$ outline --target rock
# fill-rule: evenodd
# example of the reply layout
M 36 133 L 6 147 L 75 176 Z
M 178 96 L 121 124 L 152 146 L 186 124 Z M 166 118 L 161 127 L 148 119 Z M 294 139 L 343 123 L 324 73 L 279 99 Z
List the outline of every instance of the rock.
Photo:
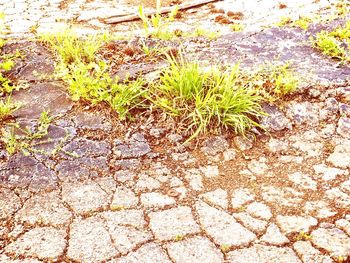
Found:
M 260 123 L 263 127 L 269 131 L 280 131 L 286 129 L 291 129 L 292 127 L 291 123 L 288 118 L 286 118 L 285 114 L 278 109 L 277 107 L 270 105 L 264 105 L 263 108 L 268 115 L 269 116 L 263 116 Z
M 261 158 L 258 160 L 252 160 L 248 165 L 248 169 L 253 173 L 257 175 L 265 175 L 269 168 L 266 164 L 265 162 L 265 158 Z
M 294 243 L 293 247 L 294 249 L 304 262 L 313 263 L 320 263 L 318 262 L 327 263 L 332 263 L 334 262 L 329 256 L 323 255 L 320 251 L 316 249 L 312 246 L 310 241 L 298 241 Z
M 331 217 L 337 214 L 338 213 L 334 211 L 330 208 L 329 207 L 327 203 L 323 201 L 308 201 L 310 202 L 306 202 L 305 205 L 304 209 L 306 213 L 310 214 L 310 213 L 314 214 L 315 217 L 319 219 L 322 219 Z
M 218 137 L 213 137 L 208 139 L 204 142 L 204 146 L 201 149 L 202 152 L 207 155 L 214 156 L 218 154 L 223 152 L 229 148 L 229 143 L 221 136 L 216 136 Z
M 84 262 L 98 262 L 105 261 L 116 255 L 118 252 L 114 247 L 109 233 L 105 227 L 103 221 L 96 218 L 92 217 L 87 219 L 75 219 L 71 225 L 70 229 L 69 244 L 67 252 L 67 257 L 73 260 Z
M 348 208 L 350 205 L 350 196 L 342 191 L 338 188 L 333 188 L 331 189 L 326 191 L 325 194 L 327 198 L 335 202 L 335 204 L 339 207 L 344 208 Z
M 334 98 L 327 98 L 325 101 L 325 107 L 320 110 L 320 119 L 325 120 L 334 119 L 334 118 L 338 113 L 338 101 Z
M 286 114 L 288 118 L 292 119 L 295 123 L 299 125 L 304 123 L 308 125 L 317 124 L 319 121 L 318 107 L 309 102 L 304 102 L 298 103 L 300 102 L 292 102 L 287 109 L 287 110 Z
M 110 152 L 110 148 L 108 143 L 103 141 L 93 141 L 93 140 L 78 138 L 80 139 L 75 139 L 65 146 L 63 148 L 64 151 L 78 155 L 80 157 L 90 157 L 105 156 L 109 154 Z
M 201 172 L 199 170 L 195 169 L 190 169 L 185 172 L 185 178 L 188 182 L 191 188 L 196 191 L 201 191 L 203 187 L 202 178 Z
M 227 193 L 226 191 L 220 188 L 219 188 L 215 190 L 201 195 L 199 196 L 204 200 L 210 203 L 218 206 L 224 209 L 226 209 L 228 208 L 228 204 Z
M 266 186 L 266 185 L 262 187 L 262 196 L 265 202 L 274 204 L 278 204 L 279 206 L 292 207 L 299 207 L 300 202 L 303 202 L 303 198 L 302 198 L 304 194 L 295 190 L 295 189 L 287 187 L 282 188 L 271 186 Z
M 345 138 L 350 138 L 350 118 L 345 117 L 341 117 L 338 122 L 337 133 Z
M 267 226 L 267 222 L 262 220 L 257 219 L 250 216 L 248 213 L 243 212 L 241 213 L 236 213 L 232 214 L 233 217 L 240 222 L 248 229 L 253 232 L 257 234 L 262 234 L 265 230 Z
M 291 248 L 283 248 L 272 246 L 266 246 L 257 244 L 249 248 L 240 249 L 228 253 L 227 258 L 227 263 L 241 263 L 243 258 L 245 263 L 278 263 L 282 262 L 295 263 L 301 263 L 301 262 Z
M 21 206 L 20 200 L 18 196 L 12 191 L 8 189 L 2 188 L 0 188 L 0 220 L 7 219 L 7 218 L 12 216 Z
M 204 230 L 208 235 L 212 237 L 216 244 L 223 246 L 238 246 L 247 245 L 251 242 L 257 237 L 251 232 L 238 223 L 236 221 L 233 216 L 229 215 L 229 214 L 212 207 L 202 202 L 196 202 L 196 209 L 199 216 L 199 220 Z
M 208 165 L 209 166 L 201 167 L 200 169 L 204 175 L 206 177 L 211 178 L 219 176 L 219 171 L 218 166 L 214 166 Z
M 245 188 L 240 188 L 233 190 L 231 204 L 233 209 L 238 209 L 240 208 L 247 203 L 254 200 L 255 199 L 255 195 L 252 193 L 251 193 L 249 189 Z
M 267 229 L 265 234 L 261 237 L 261 241 L 266 244 L 280 246 L 289 243 L 289 239 L 282 234 L 279 229 L 275 224 L 271 223 Z
M 37 227 L 30 230 L 24 234 L 18 239 L 14 242 L 10 244 L 6 247 L 5 252 L 16 255 L 16 257 L 36 257 L 43 260 L 55 261 L 62 255 L 66 246 L 66 230 L 59 230 L 52 227 Z
M 135 183 L 135 187 L 134 187 L 136 191 L 143 191 L 147 190 L 150 191 L 158 189 L 161 185 L 159 181 L 145 174 L 140 174 L 136 184 Z
M 171 240 L 179 236 L 183 236 L 189 234 L 193 234 L 197 233 L 201 230 L 194 220 L 190 207 L 179 206 L 179 207 L 157 212 L 152 212 L 149 214 L 150 222 L 150 227 L 157 239 L 162 240 Z
M 116 260 L 116 263 L 148 263 L 152 262 L 167 263 L 171 263 L 171 262 L 167 255 L 163 250 L 160 245 L 153 243 L 147 243 L 135 251 L 130 253 L 126 256 L 120 258 Z
M 182 241 L 176 242 L 171 243 L 166 246 L 170 257 L 174 262 L 183 263 L 210 263 L 214 262 L 217 263 L 224 262 L 223 256 L 219 250 L 207 238 L 203 237 L 194 237 Z
M 348 171 L 336 168 L 330 167 L 324 164 L 320 164 L 312 166 L 314 170 L 317 174 L 323 174 L 322 179 L 325 181 L 334 180 L 339 175 L 343 175 L 348 174 Z
M 114 177 L 117 182 L 123 183 L 132 182 L 133 184 L 133 181 L 136 176 L 136 174 L 135 173 L 128 170 L 123 170 L 115 172 Z
M 34 196 L 26 201 L 23 206 L 16 215 L 16 221 L 33 225 L 37 223 L 39 224 L 57 226 L 62 226 L 67 225 L 72 217 L 71 212 L 65 207 L 63 203 L 60 199 L 59 192 L 54 191 L 52 192 L 39 194 Z
M 299 172 L 297 172 L 290 175 L 288 175 L 288 178 L 297 185 L 304 189 L 315 190 L 313 191 L 317 190 L 317 181 L 313 180 L 309 175 L 303 174 Z
M 348 192 L 346 193 L 350 194 L 350 180 L 344 182 L 340 185 L 340 189 L 344 192 Z
M 256 217 L 268 220 L 272 217 L 271 209 L 266 205 L 262 203 L 256 202 L 249 204 L 246 209 L 247 212 L 252 215 Z
M 282 141 L 277 139 L 271 138 L 267 145 L 267 147 L 270 152 L 277 153 L 279 152 L 288 150 L 288 143 Z
M 223 152 L 223 156 L 225 161 L 230 161 L 235 159 L 236 157 L 236 150 L 234 149 L 228 149 Z
M 345 257 L 350 256 L 350 237 L 345 234 L 344 232 L 339 229 L 335 228 L 328 229 L 322 228 L 318 228 L 311 233 L 312 238 L 311 241 L 316 247 L 321 248 L 325 250 L 331 254 L 331 255 L 336 257 L 341 256 Z
M 314 218 L 310 216 L 305 217 L 299 216 L 287 216 L 277 215 L 276 220 L 277 223 L 283 233 L 287 234 L 305 232 L 309 232 L 309 231 L 312 226 L 316 226 L 318 222 L 317 219 Z
M 138 158 L 144 156 L 152 151 L 148 143 L 144 138 L 142 135 L 143 139 L 141 138 L 137 139 L 137 136 L 132 135 L 135 136 L 131 139 L 129 143 L 125 144 L 119 144 L 114 147 L 114 152 L 115 156 L 119 159 L 123 159 Z
M 110 206 L 113 211 L 113 208 L 129 208 L 137 206 L 138 202 L 138 198 L 133 191 L 126 187 L 122 186 L 118 187 L 117 187 L 114 193 L 111 205 Z
M 251 149 L 253 146 L 253 138 L 249 137 L 238 136 L 234 138 L 234 143 L 237 148 L 241 151 L 245 151 Z
M 88 129 L 95 130 L 100 129 L 106 131 L 110 131 L 112 127 L 110 123 L 108 123 L 104 120 L 104 116 L 101 116 L 101 114 L 94 112 L 95 113 L 87 112 L 79 112 L 75 115 L 73 119 L 77 127 L 81 129 Z
M 182 139 L 183 141 L 183 137 L 181 135 L 177 134 L 170 134 L 168 135 L 167 136 L 168 140 L 173 143 L 177 143 L 181 141 Z
M 119 251 L 123 254 L 127 253 L 134 249 L 141 244 L 151 240 L 153 235 L 149 232 L 151 231 L 144 230 L 140 230 L 133 227 L 125 226 L 115 225 L 113 221 L 107 221 L 106 224 L 114 244 L 118 250 Z
M 349 168 L 350 166 L 350 140 L 344 140 L 343 143 L 339 144 L 335 147 L 334 151 L 327 159 L 328 162 L 339 168 L 344 168 L 342 169 Z
M 145 228 L 146 224 L 142 210 L 130 209 L 126 210 L 122 210 L 114 211 L 103 212 L 98 214 L 104 221 L 108 222 L 108 224 L 117 225 L 122 225 L 131 226 L 135 228 L 140 229 Z
M 336 221 L 335 224 L 338 228 L 342 230 L 350 236 L 350 221 L 348 220 L 342 219 L 340 219 Z
M 343 117 L 345 117 L 350 118 L 350 105 L 348 104 L 340 103 L 339 106 L 340 115 Z
M 96 183 L 92 181 L 88 181 L 84 183 L 77 182 L 75 183 L 64 183 L 62 186 L 62 200 L 68 204 L 76 213 L 84 214 L 85 213 L 93 212 L 108 206 L 109 198 L 106 192 L 102 190 L 100 186 Z
M 176 204 L 176 202 L 174 198 L 158 193 L 154 192 L 150 193 L 145 193 L 141 194 L 140 199 L 144 207 L 149 208 L 155 207 L 158 208 L 164 208 L 164 207 Z

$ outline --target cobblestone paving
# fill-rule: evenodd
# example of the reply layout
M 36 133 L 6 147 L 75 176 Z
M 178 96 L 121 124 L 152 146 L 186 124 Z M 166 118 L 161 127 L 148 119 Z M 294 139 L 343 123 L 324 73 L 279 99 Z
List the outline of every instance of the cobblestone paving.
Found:
M 31 55 L 30 60 L 12 71 L 17 80 L 28 80 L 29 88 L 15 93 L 13 99 L 25 105 L 14 115 L 20 124 L 33 127 L 42 110 L 49 110 L 56 118 L 49 128 L 48 141 L 38 145 L 38 149 L 49 151 L 61 144 L 62 150 L 55 157 L 38 153 L 26 157 L 20 153 L 9 156 L 0 148 L 0 262 L 138 262 L 214 263 L 225 262 L 316 262 L 341 262 L 350 256 L 350 88 L 346 81 L 348 66 L 336 67 L 336 63 L 319 55 L 316 59 L 324 71 L 316 76 L 316 80 L 328 85 L 308 85 L 281 109 L 266 105 L 269 114 L 263 121 L 269 133 L 255 134 L 256 140 L 231 134 L 208 138 L 196 149 L 183 147 L 181 135 L 171 133 L 170 127 L 158 127 L 146 121 L 128 125 L 118 123 L 105 111 L 97 112 L 72 102 L 67 95 L 61 82 L 38 76 L 37 71 L 50 75 L 53 71 L 54 62 L 49 52 L 37 43 L 25 42 L 7 47 L 8 51 L 17 48 Z M 55 28 L 75 20 L 80 22 L 79 26 L 94 30 L 91 25 L 97 21 L 90 10 L 102 9 L 95 14 L 106 15 L 103 10 L 119 6 L 117 1 L 0 1 L 0 6 L 7 15 L 7 25 L 12 27 L 11 36 L 24 36 L 34 25 L 39 24 L 38 32 L 43 28 Z M 235 54 L 230 53 L 230 43 L 238 39 L 229 35 L 214 43 L 217 53 L 226 52 L 228 63 Z M 266 12 L 252 8 L 249 18 L 255 17 L 254 26 L 264 19 Z M 300 12 L 322 7 L 322 1 L 317 5 L 304 1 L 304 9 Z M 271 1 L 259 1 L 263 10 L 272 10 Z M 251 1 L 236 2 L 243 8 L 250 9 Z M 254 36 L 245 40 L 252 46 L 257 41 Z M 296 51 L 293 57 L 298 61 L 303 54 Z M 230 3 L 225 1 L 217 4 L 227 8 Z M 263 60 L 263 55 L 255 54 L 251 56 Z M 100 22 L 94 26 L 109 28 Z M 261 35 L 270 35 L 266 29 Z

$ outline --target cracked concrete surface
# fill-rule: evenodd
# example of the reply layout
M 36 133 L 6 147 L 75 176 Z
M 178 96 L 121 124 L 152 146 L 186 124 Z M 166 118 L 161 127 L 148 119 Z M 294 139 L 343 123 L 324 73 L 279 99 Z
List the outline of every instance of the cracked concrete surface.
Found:
M 192 44 L 200 57 L 204 54 L 215 62 L 218 58 L 227 63 L 244 58 L 243 67 L 275 56 L 274 50 L 283 42 L 283 36 L 288 36 L 295 44 L 279 51 L 288 59 L 293 58 L 302 73 L 314 68 L 313 77 L 282 108 L 266 105 L 269 115 L 261 121 L 269 129 L 266 133 L 255 134 L 256 140 L 227 133 L 209 138 L 196 148 L 182 146 L 183 138 L 165 125 L 154 120 L 150 122 L 140 115 L 139 123 L 120 124 L 105 110 L 99 111 L 71 102 L 62 83 L 48 78 L 53 72 L 53 59 L 45 47 L 27 41 L 9 44 L 4 50 L 22 49 L 29 57 L 11 73 L 18 80 L 30 81 L 29 89 L 14 92 L 13 100 L 26 104 L 15 115 L 17 121 L 24 125 L 33 126 L 41 111 L 49 109 L 56 117 L 49 129 L 50 143 L 40 145 L 41 149 L 51 150 L 60 143 L 65 152 L 59 152 L 55 156 L 36 153 L 28 157 L 20 153 L 10 156 L 0 147 L 0 262 L 146 262 L 207 263 L 228 262 L 343 262 L 350 257 L 350 129 L 349 125 L 350 89 L 347 80 L 350 70 L 347 65 L 342 66 L 305 47 L 305 41 L 314 28 L 304 33 L 297 29 L 260 29 L 268 19 L 262 10 L 269 10 L 277 17 L 296 12 L 310 12 L 325 5 L 323 0 L 317 5 L 307 0 L 299 10 L 291 0 L 288 9 L 279 11 L 268 1 L 259 1 L 261 11 L 251 9 L 252 1 L 232 1 L 247 14 L 246 23 L 252 27 L 241 34 L 227 34 L 210 44 L 210 48 L 204 49 L 200 44 Z M 96 18 L 106 15 L 103 10 L 113 7 L 118 2 L 104 1 L 0 1 L 0 7 L 7 13 L 6 22 L 13 30 L 9 36 L 22 37 L 31 31 L 30 27 L 38 23 L 37 32 L 77 21 L 83 32 L 98 32 L 97 28 L 111 29 Z M 187 22 L 209 16 L 205 6 L 189 17 Z M 231 1 L 223 1 L 215 5 L 230 11 Z M 45 73 L 46 78 L 39 78 L 34 71 Z M 125 4 L 124 11 L 134 8 Z M 127 26 L 121 25 L 116 28 L 121 31 Z

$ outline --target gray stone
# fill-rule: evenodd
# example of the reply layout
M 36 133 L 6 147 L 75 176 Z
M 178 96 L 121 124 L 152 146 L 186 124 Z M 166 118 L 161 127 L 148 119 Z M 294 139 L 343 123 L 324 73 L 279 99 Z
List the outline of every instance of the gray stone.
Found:
M 114 209 L 115 208 L 128 208 L 132 207 L 137 206 L 138 202 L 138 198 L 132 190 L 126 187 L 122 186 L 118 187 L 117 187 L 114 193 L 111 205 L 110 206 L 113 211 Z
M 254 200 L 255 196 L 253 193 L 251 193 L 249 189 L 245 188 L 237 188 L 239 189 L 235 189 L 232 194 L 232 198 L 231 202 L 232 208 L 237 209 L 241 208 L 244 205 L 249 202 Z
M 188 182 L 190 186 L 193 190 L 198 191 L 202 190 L 203 186 L 202 180 L 202 176 L 199 170 L 195 169 L 190 169 L 185 172 L 185 178 Z
M 73 119 L 78 128 L 87 129 L 93 129 L 91 130 L 101 129 L 107 131 L 111 130 L 111 124 L 106 122 L 104 116 L 96 112 L 93 113 L 89 112 L 78 112 L 78 113 Z
M 275 153 L 283 151 L 286 151 L 288 148 L 288 143 L 282 141 L 277 139 L 271 138 L 267 145 L 268 150 L 271 152 Z
M 318 250 L 313 247 L 310 241 L 298 241 L 294 243 L 293 247 L 296 252 L 303 261 L 303 262 L 314 263 L 320 263 L 318 262 L 327 263 L 333 263 L 334 261 L 328 256 L 324 255 Z
M 264 107 L 263 108 L 268 115 L 267 116 L 263 116 L 260 124 L 266 129 L 270 131 L 280 131 L 286 129 L 291 129 L 292 127 L 291 123 L 288 118 L 286 118 L 285 114 L 278 109 L 277 107 L 270 105 L 264 105 Z
M 327 165 L 323 164 L 319 164 L 313 166 L 314 171 L 318 174 L 322 174 L 323 175 L 322 178 L 324 181 L 327 181 L 336 179 L 337 176 L 340 175 L 348 174 L 348 171 L 345 170 L 332 167 L 328 167 Z
M 130 253 L 126 256 L 116 260 L 116 263 L 151 263 L 155 262 L 160 263 L 171 263 L 171 262 L 164 250 L 160 247 L 160 245 L 153 243 L 149 243 L 142 246 L 138 249 L 135 251 Z
M 281 228 L 282 232 L 286 234 L 304 232 L 309 232 L 309 231 L 312 226 L 316 226 L 318 222 L 317 219 L 314 218 L 310 216 L 305 217 L 299 216 L 287 216 L 277 215 L 276 219 L 277 225 Z
M 336 146 L 333 153 L 327 158 L 327 161 L 339 168 L 349 168 L 350 166 L 350 140 L 344 140 L 344 141 Z
M 67 203 L 75 212 L 80 213 L 87 213 L 95 211 L 103 208 L 108 206 L 109 200 L 107 193 L 101 189 L 101 187 L 96 183 L 92 181 L 88 181 L 84 183 L 77 182 L 75 183 L 64 183 L 62 187 L 62 197 L 63 201 Z
M 331 200 L 335 203 L 337 207 L 346 208 L 348 208 L 350 205 L 350 196 L 338 188 L 333 188 L 331 189 L 326 191 L 325 194 L 326 197 Z
M 14 242 L 8 245 L 5 250 L 6 253 L 13 254 L 17 257 L 22 256 L 36 257 L 40 259 L 51 260 L 57 260 L 63 253 L 66 246 L 66 230 L 59 230 L 52 227 L 37 227 L 32 229 L 27 232 Z
M 251 149 L 253 146 L 253 140 L 254 139 L 241 136 L 238 136 L 234 138 L 234 143 L 237 148 L 241 151 L 245 151 Z
M 264 200 L 268 203 L 277 204 L 280 206 L 291 207 L 299 207 L 300 203 L 303 202 L 303 193 L 299 192 L 292 188 L 286 187 L 283 188 L 271 186 L 266 186 L 266 185 L 262 187 L 262 196 Z
M 67 252 L 67 257 L 73 260 L 84 262 L 98 262 L 105 261 L 119 253 L 114 247 L 110 235 L 104 225 L 103 221 L 93 217 L 86 219 L 77 219 L 72 222 L 70 229 L 69 244 Z
M 271 209 L 266 205 L 262 203 L 258 202 L 255 202 L 248 205 L 246 211 L 250 214 L 256 217 L 268 220 L 272 217 Z
M 289 243 L 289 239 L 282 234 L 279 229 L 275 224 L 271 223 L 267 229 L 265 234 L 261 237 L 261 241 L 266 244 L 280 246 Z
M 204 154 L 213 156 L 223 152 L 224 151 L 229 148 L 229 144 L 226 140 L 226 139 L 220 136 L 215 137 L 207 139 L 204 143 L 204 145 L 201 149 L 201 150 Z
M 133 141 L 135 142 L 131 142 L 128 144 L 122 144 L 115 146 L 114 151 L 114 153 L 116 157 L 121 159 L 138 158 L 143 156 L 151 152 L 151 149 L 149 145 L 146 141 Z
M 345 234 L 344 232 L 339 229 L 335 228 L 328 229 L 322 228 L 318 228 L 311 233 L 312 238 L 311 241 L 316 247 L 324 249 L 331 254 L 331 255 L 336 257 L 341 256 L 345 257 L 350 256 L 350 237 Z
M 315 105 L 309 102 L 300 102 L 302 103 L 296 102 L 292 102 L 287 109 L 287 111 L 286 115 L 291 119 L 297 124 L 299 124 L 299 125 L 304 123 L 308 125 L 315 124 L 317 124 L 319 120 L 318 111 L 318 107 Z
M 53 191 L 54 192 L 38 194 L 34 196 L 25 202 L 23 206 L 16 215 L 16 221 L 29 224 L 33 224 L 37 223 L 47 225 L 60 226 L 67 225 L 72 217 L 71 212 L 65 207 L 60 199 L 59 192 Z
M 203 202 L 196 202 L 196 208 L 200 222 L 204 230 L 208 235 L 212 237 L 216 244 L 223 246 L 238 246 L 247 245 L 251 242 L 256 238 L 255 234 L 248 230 L 235 221 L 234 217 L 225 212 L 219 210 L 208 205 Z
M 207 166 L 201 167 L 200 170 L 201 170 L 205 177 L 210 178 L 216 177 L 219 176 L 219 171 L 218 166 L 215 166 L 209 165 Z
M 8 189 L 2 188 L 0 188 L 0 219 L 5 219 L 12 216 L 21 206 L 20 200 L 18 196 L 12 191 Z
M 217 189 L 213 191 L 209 192 L 208 192 L 199 196 L 202 198 L 207 202 L 219 206 L 224 209 L 227 209 L 228 207 L 228 200 L 227 196 L 228 196 L 226 191 L 220 188 Z
M 144 207 L 150 208 L 155 207 L 159 208 L 163 208 L 167 206 L 174 205 L 176 202 L 174 198 L 158 193 L 154 192 L 150 193 L 145 193 L 141 194 L 140 199 Z
M 150 227 L 154 234 L 157 239 L 162 240 L 171 240 L 179 236 L 183 236 L 189 234 L 194 234 L 199 232 L 200 228 L 194 220 L 192 215 L 191 208 L 182 206 L 179 207 L 157 212 L 152 212 L 149 214 L 150 222 Z
M 219 250 L 207 238 L 203 237 L 194 237 L 182 241 L 176 242 L 171 243 L 166 246 L 170 257 L 174 262 L 179 263 L 217 263 L 224 262 L 223 256 Z
M 158 189 L 161 185 L 159 181 L 145 174 L 141 174 L 138 179 L 134 187 L 136 191 L 143 191 L 147 190 L 149 191 Z
M 342 117 L 339 120 L 337 129 L 337 133 L 344 137 L 345 138 L 350 138 L 350 118 Z
M 258 160 L 251 160 L 253 161 L 249 162 L 248 167 L 249 170 L 256 175 L 265 175 L 269 168 L 266 164 L 265 161 L 266 161 L 265 158 L 261 158 Z
M 241 263 L 243 258 L 245 263 L 279 263 L 283 262 L 294 263 L 301 263 L 301 262 L 292 249 L 288 248 L 283 248 L 272 246 L 266 246 L 257 244 L 252 247 L 243 249 L 236 250 L 228 253 L 227 260 L 228 263 Z
M 109 154 L 110 152 L 110 147 L 108 143 L 104 141 L 97 141 L 86 139 L 80 138 L 72 141 L 64 147 L 63 148 L 66 152 L 73 153 L 79 156 L 80 157 L 90 157 L 105 156 Z
M 223 156 L 225 161 L 230 161 L 235 159 L 236 157 L 236 150 L 234 149 L 230 149 L 232 148 L 228 149 L 223 152 Z
M 336 221 L 335 224 L 338 228 L 342 230 L 350 236 L 350 221 L 348 220 L 342 219 L 340 219 Z
M 111 211 L 99 213 L 99 216 L 105 220 L 109 224 L 117 225 L 130 226 L 137 228 L 144 228 L 146 224 L 142 210 L 131 209 L 129 210 Z
M 333 210 L 332 210 L 326 202 L 322 201 L 308 201 L 310 202 L 306 202 L 305 205 L 304 209 L 306 213 L 311 214 L 317 218 L 322 219 L 331 217 L 337 214 L 338 213 Z

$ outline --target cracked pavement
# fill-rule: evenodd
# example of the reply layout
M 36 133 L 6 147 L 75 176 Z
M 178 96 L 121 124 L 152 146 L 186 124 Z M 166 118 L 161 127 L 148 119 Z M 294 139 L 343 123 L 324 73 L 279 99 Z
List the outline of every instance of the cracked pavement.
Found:
M 205 139 L 197 148 L 183 145 L 184 138 L 171 129 L 172 124 L 140 116 L 137 123 L 119 123 L 109 111 L 75 103 L 70 100 L 63 83 L 49 78 L 54 69 L 54 61 L 49 51 L 38 43 L 26 41 L 11 42 L 3 49 L 8 53 L 17 49 L 26 54 L 25 60 L 18 62 L 9 75 L 19 81 L 27 81 L 29 88 L 14 92 L 12 99 L 24 105 L 14 115 L 17 123 L 33 128 L 42 110 L 49 110 L 55 118 L 46 137 L 34 147 L 39 150 L 51 151 L 60 145 L 62 150 L 51 156 L 35 152 L 28 157 L 20 153 L 10 156 L 0 147 L 0 262 L 138 262 L 214 263 L 225 262 L 302 262 L 306 263 L 345 262 L 350 258 L 350 87 L 348 83 L 349 66 L 342 66 L 306 47 L 301 47 L 315 28 L 311 27 L 307 33 L 297 29 L 266 29 L 252 33 L 227 34 L 212 43 L 208 50 L 199 44 L 191 44 L 200 59 L 221 59 L 227 63 L 244 58 L 243 67 L 275 57 L 274 52 L 287 35 L 294 44 L 278 51 L 286 56 L 280 60 L 293 60 L 301 74 L 313 72 L 312 78 L 308 78 L 301 89 L 281 107 L 265 105 L 268 115 L 261 120 L 267 129 L 264 133 L 257 131 L 246 138 L 227 133 Z M 9 36 L 28 34 L 31 25 L 44 19 L 47 10 L 52 10 L 50 26 L 56 26 L 53 21 L 66 14 L 68 23 L 81 12 L 90 8 L 108 8 L 116 3 L 92 1 L 67 1 L 66 6 L 60 1 L 0 1 L 7 15 L 7 23 L 19 26 Z M 32 23 L 18 23 L 19 19 L 27 19 L 19 13 L 24 9 Z M 98 31 L 87 22 L 80 22 L 90 30 Z M 225 9 L 225 1 L 217 4 Z M 41 8 L 48 2 L 50 8 Z M 36 9 L 39 15 L 31 16 Z

